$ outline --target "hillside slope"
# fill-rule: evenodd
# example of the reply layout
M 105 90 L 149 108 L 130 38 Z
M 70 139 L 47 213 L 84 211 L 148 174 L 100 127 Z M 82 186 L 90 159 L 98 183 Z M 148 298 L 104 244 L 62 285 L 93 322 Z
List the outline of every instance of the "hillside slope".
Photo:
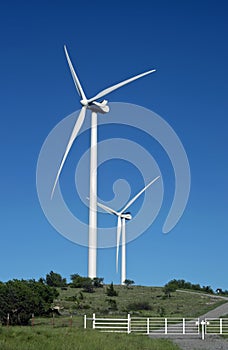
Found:
M 211 310 L 225 303 L 227 300 L 220 299 L 213 295 L 198 293 L 188 293 L 172 292 L 170 297 L 167 297 L 164 293 L 163 288 L 159 287 L 154 287 L 134 286 L 130 288 L 118 285 L 114 286 L 114 288 L 118 295 L 113 297 L 107 296 L 107 285 L 102 288 L 97 288 L 94 293 L 85 293 L 82 289 L 69 287 L 65 290 L 59 289 L 60 294 L 57 300 L 55 300 L 55 305 L 61 306 L 63 314 L 92 315 L 92 313 L 96 313 L 98 315 L 106 315 L 110 314 L 115 315 L 123 315 L 129 312 L 134 315 L 156 317 L 160 316 L 175 317 L 197 317 L 205 314 Z

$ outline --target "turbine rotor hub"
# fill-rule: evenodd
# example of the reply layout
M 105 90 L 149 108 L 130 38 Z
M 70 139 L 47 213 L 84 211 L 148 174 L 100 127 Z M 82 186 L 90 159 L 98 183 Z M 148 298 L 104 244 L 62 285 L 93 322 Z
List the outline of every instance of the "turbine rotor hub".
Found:
M 127 220 L 131 220 L 132 219 L 132 215 L 129 213 L 124 213 L 126 214 L 121 214 L 121 218 L 123 218 Z
M 84 99 L 83 98 L 80 102 L 83 106 L 87 106 L 88 105 L 88 101 Z

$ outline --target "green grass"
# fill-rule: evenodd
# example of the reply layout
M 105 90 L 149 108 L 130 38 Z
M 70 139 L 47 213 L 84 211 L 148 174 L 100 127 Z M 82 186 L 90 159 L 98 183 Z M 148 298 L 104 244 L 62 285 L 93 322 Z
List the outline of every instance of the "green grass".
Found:
M 165 339 L 150 339 L 149 337 L 132 334 L 128 335 L 124 334 L 102 333 L 91 330 L 85 330 L 74 328 L 51 328 L 47 329 L 44 327 L 35 326 L 37 327 L 18 327 L 0 328 L 0 349 L 3 350 L 92 350 L 143 350 L 179 350 L 179 347 L 175 345 L 170 341 Z
M 59 289 L 60 295 L 55 304 L 64 307 L 63 313 L 73 312 L 75 314 L 80 315 L 87 314 L 90 318 L 93 312 L 103 316 L 110 314 L 117 315 L 126 315 L 128 311 L 135 316 L 144 316 L 157 317 L 161 316 L 174 317 L 197 317 L 218 306 L 225 302 L 225 300 L 220 300 L 208 295 L 208 296 L 197 294 L 175 292 L 171 293 L 171 298 L 165 298 L 161 287 L 154 287 L 134 286 L 129 289 L 123 286 L 113 286 L 118 293 L 118 297 L 108 297 L 105 292 L 107 287 L 95 289 L 95 293 L 87 293 L 83 292 L 83 300 L 78 300 L 77 302 L 69 301 L 68 298 L 74 296 L 78 298 L 81 289 L 69 288 L 66 290 Z M 139 303 L 141 302 L 146 302 L 151 306 L 151 310 L 128 310 L 127 306 L 132 303 Z M 109 300 L 111 299 L 116 301 L 117 310 L 111 310 Z
M 35 327 L 0 327 L 0 350 L 7 350 L 92 350 L 126 350 L 179 350 L 179 348 L 170 341 L 166 339 L 151 339 L 145 335 L 112 333 L 102 333 L 96 330 L 91 330 L 91 321 L 87 321 L 89 329 L 83 330 L 83 315 L 86 314 L 90 318 L 95 311 L 97 316 L 114 316 L 126 317 L 128 304 L 145 302 L 150 305 L 151 310 L 141 310 L 135 311 L 131 310 L 132 316 L 167 317 L 197 317 L 227 301 L 216 299 L 209 295 L 192 294 L 175 292 L 171 293 L 171 298 L 165 298 L 162 288 L 158 287 L 151 287 L 135 286 L 129 289 L 123 286 L 113 286 L 118 293 L 117 297 L 109 297 L 105 294 L 107 287 L 96 289 L 94 293 L 84 293 L 80 295 L 81 289 L 68 288 L 67 290 L 63 290 L 59 289 L 60 295 L 54 304 L 63 307 L 62 311 L 62 316 L 39 318 L 35 317 L 34 321 Z M 116 301 L 117 311 L 110 310 L 110 299 Z M 75 298 L 69 300 L 72 296 Z M 69 315 L 73 315 L 72 319 Z

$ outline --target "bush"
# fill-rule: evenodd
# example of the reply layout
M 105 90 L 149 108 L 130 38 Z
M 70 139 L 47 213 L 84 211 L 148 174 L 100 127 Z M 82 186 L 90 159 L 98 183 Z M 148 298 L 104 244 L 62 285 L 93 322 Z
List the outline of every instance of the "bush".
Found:
M 169 284 L 168 284 L 163 287 L 164 296 L 165 294 L 164 298 L 169 298 L 171 297 L 171 293 L 176 291 L 176 289 L 177 289 L 175 285 Z
M 118 310 L 116 300 L 110 299 L 105 300 L 109 303 L 109 310 L 114 311 Z
M 92 285 L 92 279 L 88 277 L 84 277 L 79 275 L 80 274 L 74 274 L 70 276 L 71 278 L 72 284 L 71 282 L 71 287 L 74 288 L 84 288 L 84 286 L 90 284 Z
M 93 278 L 92 282 L 94 287 L 97 288 L 103 288 L 104 278 L 103 278 L 95 277 L 97 278 Z
M 147 310 L 152 310 L 152 308 L 150 304 L 146 301 L 141 301 L 143 302 L 134 302 L 127 305 L 127 310 L 130 311 Z
M 92 281 L 89 277 L 88 279 L 84 281 L 83 286 L 83 291 L 87 293 L 93 293 L 94 291 L 94 289 Z
M 127 288 L 131 288 L 129 287 L 135 283 L 133 280 L 127 279 L 123 282 L 124 284 Z
M 113 286 L 113 281 L 108 288 L 107 286 L 106 293 L 107 295 L 111 297 L 114 296 L 118 296 L 117 290 L 116 292 Z

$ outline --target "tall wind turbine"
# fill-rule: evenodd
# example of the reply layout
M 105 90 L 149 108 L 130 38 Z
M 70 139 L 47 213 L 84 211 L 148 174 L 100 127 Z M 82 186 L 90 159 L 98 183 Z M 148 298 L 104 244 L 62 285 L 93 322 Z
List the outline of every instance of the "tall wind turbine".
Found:
M 88 276 L 92 278 L 96 277 L 97 239 L 97 114 L 99 113 L 104 114 L 109 112 L 108 101 L 104 100 L 100 102 L 98 100 L 113 91 L 135 80 L 152 73 L 156 70 L 151 70 L 130 78 L 103 90 L 91 98 L 87 99 L 70 59 L 66 46 L 64 46 L 65 53 L 68 63 L 79 97 L 81 98 L 80 102 L 82 107 L 68 142 L 66 149 L 59 167 L 52 191 L 51 196 L 52 197 L 67 156 L 81 128 L 84 121 L 87 109 L 91 110 L 92 114 L 91 119 L 91 138 L 90 161 L 90 189 L 89 220 L 88 261 Z
M 158 176 L 149 183 L 138 193 L 128 202 L 122 210 L 118 212 L 107 206 L 98 202 L 97 205 L 109 213 L 117 216 L 117 240 L 116 261 L 116 269 L 118 272 L 118 263 L 119 247 L 121 234 L 122 232 L 122 249 L 121 270 L 121 283 L 123 286 L 125 279 L 126 281 L 126 232 L 125 221 L 127 220 L 131 220 L 132 218 L 131 214 L 125 211 L 137 200 L 137 199 L 142 193 L 146 191 L 147 188 L 160 178 L 160 176 Z

